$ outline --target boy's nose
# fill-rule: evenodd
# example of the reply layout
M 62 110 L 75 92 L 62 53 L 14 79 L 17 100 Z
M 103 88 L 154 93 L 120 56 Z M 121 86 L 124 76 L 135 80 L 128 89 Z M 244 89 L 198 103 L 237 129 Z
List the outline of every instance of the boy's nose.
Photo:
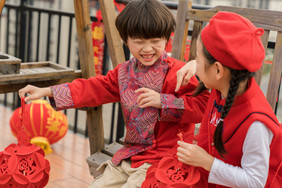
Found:
M 145 52 L 150 52 L 152 49 L 153 48 L 149 45 L 145 46 L 144 46 L 142 50 Z

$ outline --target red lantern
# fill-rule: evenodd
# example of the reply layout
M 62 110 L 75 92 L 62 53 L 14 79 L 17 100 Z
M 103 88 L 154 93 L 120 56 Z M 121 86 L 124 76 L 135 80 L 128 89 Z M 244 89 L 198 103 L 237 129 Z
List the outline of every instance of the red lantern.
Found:
M 49 175 L 50 167 L 48 160 L 44 159 L 45 154 L 43 150 L 39 147 L 31 144 L 23 147 L 15 144 L 10 144 L 4 151 L 0 152 L 0 187 L 21 187 L 25 188 L 30 187 L 44 187 L 47 183 L 49 179 Z
M 187 165 L 183 164 L 183 163 L 178 161 L 175 157 L 165 157 L 157 164 L 155 164 L 150 167 L 147 172 L 146 178 L 142 185 L 142 188 L 149 188 L 153 187 L 166 188 L 186 188 L 192 186 L 198 187 L 196 185 L 199 181 L 201 177 L 200 173 L 197 168 Z
M 12 144 L 6 147 L 4 151 L 0 152 L 0 187 L 6 188 L 10 187 L 29 188 L 44 187 L 47 183 L 49 179 L 50 163 L 44 158 L 45 154 L 44 151 L 39 147 L 29 143 L 29 138 L 25 129 L 23 125 L 24 120 L 23 119 L 22 112 L 19 117 L 20 121 L 16 125 L 18 144 Z M 22 107 L 21 111 L 24 111 L 24 103 L 22 98 Z
M 55 111 L 51 106 L 46 100 L 40 100 L 35 100 L 30 103 L 25 105 L 24 114 L 25 119 L 24 120 L 24 127 L 27 132 L 28 136 L 29 136 L 30 142 L 36 144 L 44 150 L 46 154 L 52 152 L 50 145 L 58 141 L 63 137 L 64 137 L 67 132 L 68 128 L 68 124 L 67 117 L 63 113 L 59 111 Z M 20 120 L 21 108 L 19 108 L 14 111 L 12 116 L 10 120 L 10 125 L 13 135 L 17 136 L 19 130 L 15 127 Z

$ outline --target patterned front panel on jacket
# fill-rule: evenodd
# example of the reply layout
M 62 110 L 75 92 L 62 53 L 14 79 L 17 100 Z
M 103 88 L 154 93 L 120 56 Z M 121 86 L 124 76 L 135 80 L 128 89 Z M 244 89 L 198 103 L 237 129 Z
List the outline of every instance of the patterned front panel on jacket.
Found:
M 119 81 L 120 96 L 124 118 L 125 118 L 126 127 L 125 146 L 116 153 L 112 160 L 113 164 L 118 165 L 122 159 L 131 157 L 133 155 L 151 148 L 152 146 L 152 142 L 154 139 L 154 127 L 158 119 L 159 113 L 159 109 L 152 107 L 144 108 L 140 108 L 137 103 L 137 99 L 140 94 L 134 91 L 140 88 L 148 88 L 153 90 L 159 93 L 161 93 L 165 76 L 167 72 L 168 67 L 168 63 L 166 62 L 167 56 L 165 52 L 154 65 L 148 67 L 143 65 L 135 58 L 133 58 L 129 61 L 125 63 L 120 66 L 118 79 Z

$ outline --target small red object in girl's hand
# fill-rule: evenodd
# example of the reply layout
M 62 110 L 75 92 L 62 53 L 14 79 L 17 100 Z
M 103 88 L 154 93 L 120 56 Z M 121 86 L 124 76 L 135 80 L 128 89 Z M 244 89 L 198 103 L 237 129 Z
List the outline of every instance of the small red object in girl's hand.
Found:
M 181 132 L 177 134 L 177 135 L 182 142 L 183 140 L 183 134 Z
M 29 139 L 23 125 L 24 111 L 24 104 L 25 106 L 24 97 L 21 100 L 21 120 L 17 127 L 20 132 L 17 136 L 18 144 L 12 144 L 6 147 L 4 151 L 0 152 L 0 187 L 20 187 L 24 188 L 39 187 L 44 187 L 48 183 L 49 177 L 50 166 L 49 161 L 44 158 L 45 154 L 43 150 L 39 147 L 29 143 Z

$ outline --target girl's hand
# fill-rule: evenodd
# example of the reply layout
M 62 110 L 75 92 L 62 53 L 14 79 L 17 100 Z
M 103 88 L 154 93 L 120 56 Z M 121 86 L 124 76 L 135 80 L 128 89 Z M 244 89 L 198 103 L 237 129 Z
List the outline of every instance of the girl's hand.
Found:
M 21 98 L 26 96 L 24 95 L 28 94 L 26 93 L 31 94 L 25 98 L 25 102 L 27 102 L 31 100 L 34 100 L 39 99 L 46 96 L 51 97 L 52 97 L 52 93 L 50 88 L 49 87 L 41 88 L 30 85 L 27 85 L 27 86 L 19 90 L 19 97 Z
M 180 69 L 177 72 L 177 83 L 175 91 L 177 92 L 180 88 L 182 86 L 183 86 L 187 85 L 192 76 L 194 76 L 196 72 L 196 64 L 197 64 L 196 60 L 192 60 L 190 61 Z
M 192 166 L 201 167 L 208 171 L 210 171 L 214 160 L 214 157 L 207 153 L 204 149 L 199 146 L 194 144 L 190 144 L 180 141 L 178 141 L 179 146 L 177 149 L 178 152 L 177 153 L 178 159 L 179 161 Z
M 145 88 L 140 88 L 134 91 L 137 93 L 142 93 L 138 96 L 137 100 L 137 104 L 138 104 L 140 108 L 152 107 L 161 108 L 161 103 L 160 94 L 155 91 L 151 89 Z

